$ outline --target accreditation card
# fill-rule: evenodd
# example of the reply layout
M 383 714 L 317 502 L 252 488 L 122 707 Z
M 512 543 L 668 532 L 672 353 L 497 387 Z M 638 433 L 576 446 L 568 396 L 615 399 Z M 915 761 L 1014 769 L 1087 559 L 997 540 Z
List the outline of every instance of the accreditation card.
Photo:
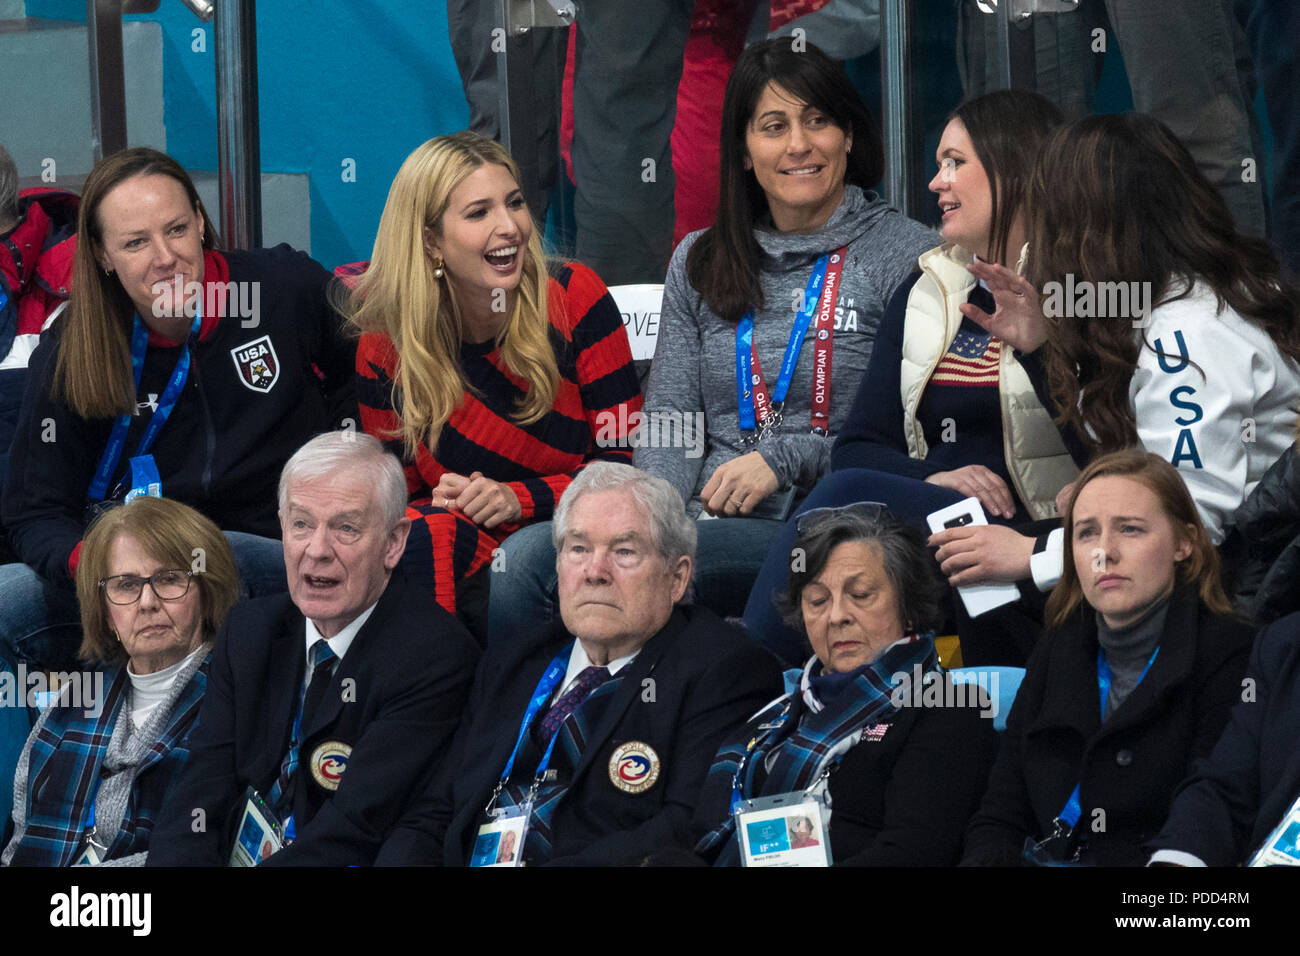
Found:
M 229 859 L 228 866 L 245 867 L 255 866 L 282 848 L 285 842 L 280 825 L 275 815 L 255 789 L 251 786 L 246 789 L 246 802 L 235 835 Z
M 832 861 L 828 830 L 823 814 L 821 801 L 808 795 L 805 790 L 740 801 L 734 816 L 740 844 L 742 865 L 748 867 L 794 866 L 812 867 L 829 867 Z
M 481 825 L 476 836 L 469 865 L 473 868 L 488 867 L 515 867 L 523 865 L 522 853 L 530 816 L 530 807 L 518 807 L 508 810 L 499 810 L 492 814 L 492 822 Z
M 1285 815 L 1280 823 L 1269 835 L 1260 848 L 1251 858 L 1247 865 L 1251 867 L 1274 866 L 1300 866 L 1300 798 L 1298 798 Z

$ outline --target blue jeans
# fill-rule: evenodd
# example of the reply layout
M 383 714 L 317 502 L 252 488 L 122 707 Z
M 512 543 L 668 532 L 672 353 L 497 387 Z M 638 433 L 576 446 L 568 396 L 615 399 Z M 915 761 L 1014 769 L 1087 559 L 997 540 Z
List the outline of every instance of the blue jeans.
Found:
M 960 493 L 919 480 L 867 469 L 848 469 L 834 472 L 822 479 L 793 515 L 781 526 L 764 559 L 744 610 L 745 627 L 754 638 L 774 653 L 788 666 L 796 666 L 806 660 L 807 650 L 804 635 L 783 622 L 778 602 L 789 588 L 790 554 L 796 543 L 798 516 L 811 509 L 822 507 L 836 507 L 860 501 L 881 501 L 902 520 L 928 534 L 926 515 L 965 499 Z
M 492 647 L 524 634 L 548 627 L 558 609 L 557 590 L 556 553 L 551 541 L 552 524 L 549 520 L 524 526 L 504 539 L 500 546 L 501 554 L 491 565 L 488 608 L 488 646 Z
M 501 546 L 504 558 L 499 569 L 494 566 L 489 603 L 489 647 L 549 623 L 558 611 L 556 557 L 551 541 L 551 522 L 541 522 L 524 527 L 504 540 Z M 707 607 L 724 617 L 739 617 L 770 542 L 781 528 L 781 523 L 764 519 L 724 518 L 699 521 L 697 550 L 693 583 L 695 604 Z

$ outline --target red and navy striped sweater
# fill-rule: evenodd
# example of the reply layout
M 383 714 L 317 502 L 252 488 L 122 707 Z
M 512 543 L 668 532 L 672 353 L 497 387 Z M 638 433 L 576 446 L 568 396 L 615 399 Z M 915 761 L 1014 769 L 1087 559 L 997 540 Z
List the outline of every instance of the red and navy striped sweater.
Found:
M 579 263 L 561 265 L 548 284 L 548 319 L 560 376 L 553 409 L 533 424 L 521 425 L 511 418 L 528 384 L 506 370 L 494 342 L 462 345 L 459 365 L 470 388 L 443 428 L 434 450 L 421 443 L 412 462 L 403 454 L 399 417 L 393 403 L 393 383 L 398 357 L 388 336 L 371 332 L 362 336 L 357 350 L 358 392 L 362 427 L 403 460 L 415 525 L 407 550 L 429 548 L 435 589 L 440 604 L 454 612 L 454 582 L 480 569 L 490 558 L 497 543 L 522 524 L 550 519 L 563 492 L 582 465 L 597 459 L 632 462 L 624 428 L 631 413 L 641 409 L 642 400 L 627 338 L 618 309 L 597 274 Z M 479 528 L 459 514 L 431 506 L 431 491 L 447 471 L 466 476 L 476 471 L 508 485 L 520 501 L 521 521 L 489 530 Z M 596 444 L 597 433 L 606 439 L 604 448 Z

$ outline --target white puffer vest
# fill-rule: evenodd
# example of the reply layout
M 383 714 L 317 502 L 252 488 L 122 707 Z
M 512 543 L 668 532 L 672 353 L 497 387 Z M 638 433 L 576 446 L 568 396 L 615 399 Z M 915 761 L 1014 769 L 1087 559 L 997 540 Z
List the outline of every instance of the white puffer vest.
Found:
M 911 290 L 906 307 L 900 380 L 905 432 L 909 455 L 920 460 L 929 450 L 917 414 L 924 389 L 956 335 L 962 320 L 959 304 L 966 302 L 976 280 L 964 267 L 972 260 L 971 253 L 958 245 L 946 244 L 923 254 L 917 261 L 923 273 Z M 1046 409 L 1041 405 L 1028 376 L 1008 346 L 1001 350 L 999 385 L 1005 461 L 1019 497 L 1035 520 L 1057 517 L 1055 498 L 1059 490 L 1079 473 Z

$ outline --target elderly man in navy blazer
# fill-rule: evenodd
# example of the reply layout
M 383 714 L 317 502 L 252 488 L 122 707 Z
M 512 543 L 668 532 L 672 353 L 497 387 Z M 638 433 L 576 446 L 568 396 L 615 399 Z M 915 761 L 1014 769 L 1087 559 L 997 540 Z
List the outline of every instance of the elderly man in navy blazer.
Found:
M 595 462 L 586 466 L 563 494 L 553 525 L 561 618 L 548 629 L 490 649 L 482 662 L 450 760 L 427 783 L 425 798 L 408 814 L 381 852 L 378 863 L 468 865 L 612 865 L 635 862 L 660 849 L 691 846 L 690 819 L 701 785 L 719 742 L 783 687 L 776 658 L 706 609 L 680 604 L 690 584 L 697 534 L 678 493 L 667 482 L 623 464 Z
M 400 463 L 371 436 L 347 431 L 320 435 L 299 449 L 282 470 L 278 499 L 290 593 L 251 601 L 234 608 L 215 644 L 205 699 L 178 790 L 152 836 L 150 865 L 226 865 L 234 837 L 250 834 L 245 810 L 254 803 L 292 841 L 260 862 L 279 865 L 370 864 L 427 769 L 438 766 L 453 736 L 471 683 L 478 650 L 462 625 L 437 606 L 429 592 L 394 572 L 407 538 L 406 485 Z M 255 838 L 250 848 L 254 860 L 263 857 L 268 844 Z
M 1228 867 L 1248 863 L 1283 820 L 1289 820 L 1280 841 L 1293 865 L 1300 863 L 1300 738 L 1300 612 L 1282 618 L 1261 631 L 1254 644 L 1241 696 L 1217 745 L 1208 758 L 1198 762 L 1196 772 L 1181 786 L 1162 831 L 1147 845 L 1154 850 L 1152 865 Z

